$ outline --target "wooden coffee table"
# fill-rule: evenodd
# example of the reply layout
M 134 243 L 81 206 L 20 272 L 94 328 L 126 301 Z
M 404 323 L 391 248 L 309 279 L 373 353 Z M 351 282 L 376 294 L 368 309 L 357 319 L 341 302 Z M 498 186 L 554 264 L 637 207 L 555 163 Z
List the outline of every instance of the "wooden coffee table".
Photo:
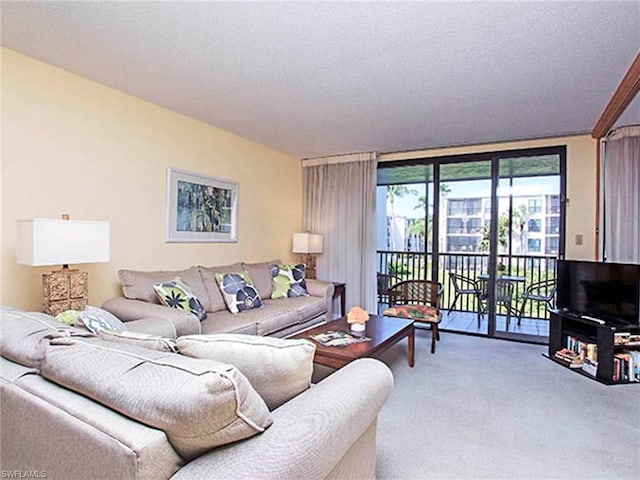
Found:
M 372 340 L 345 346 L 327 347 L 310 338 L 313 335 L 324 333 L 330 330 L 339 330 L 350 332 L 350 326 L 345 317 L 321 325 L 297 334 L 290 338 L 301 339 L 307 339 L 313 342 L 317 347 L 314 359 L 314 363 L 334 368 L 341 368 L 350 362 L 359 358 L 370 357 L 382 352 L 406 337 L 408 341 L 408 362 L 410 367 L 414 367 L 414 326 L 412 320 L 381 316 L 370 314 L 370 318 L 366 323 L 366 331 L 361 333 Z

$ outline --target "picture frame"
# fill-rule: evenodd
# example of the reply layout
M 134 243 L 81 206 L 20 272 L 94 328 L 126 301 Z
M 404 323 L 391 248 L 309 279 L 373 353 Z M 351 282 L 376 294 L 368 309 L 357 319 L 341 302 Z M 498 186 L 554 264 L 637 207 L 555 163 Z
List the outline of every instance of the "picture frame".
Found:
M 237 226 L 238 182 L 203 175 L 173 168 L 167 168 L 167 210 L 166 243 L 216 242 L 237 242 Z

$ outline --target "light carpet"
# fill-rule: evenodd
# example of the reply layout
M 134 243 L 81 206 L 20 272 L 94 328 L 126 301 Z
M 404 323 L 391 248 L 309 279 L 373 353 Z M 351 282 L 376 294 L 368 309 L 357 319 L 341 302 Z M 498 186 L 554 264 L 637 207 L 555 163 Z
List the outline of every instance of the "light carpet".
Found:
M 640 479 L 640 385 L 606 386 L 571 371 L 542 357 L 547 347 L 446 333 L 442 333 L 435 355 L 429 353 L 430 331 L 416 330 L 416 363 L 414 369 L 407 366 L 406 339 L 378 357 L 392 369 L 395 383 L 392 393 L 379 415 L 377 477 L 383 479 Z

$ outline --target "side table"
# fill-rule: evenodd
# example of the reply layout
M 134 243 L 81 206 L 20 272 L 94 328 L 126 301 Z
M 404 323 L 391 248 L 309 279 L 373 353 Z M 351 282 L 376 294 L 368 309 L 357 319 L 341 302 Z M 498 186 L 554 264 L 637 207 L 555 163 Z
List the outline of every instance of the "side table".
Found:
M 346 315 L 345 311 L 346 309 L 346 288 L 345 283 L 339 282 L 332 282 L 334 286 L 333 300 L 340 297 L 340 318 Z

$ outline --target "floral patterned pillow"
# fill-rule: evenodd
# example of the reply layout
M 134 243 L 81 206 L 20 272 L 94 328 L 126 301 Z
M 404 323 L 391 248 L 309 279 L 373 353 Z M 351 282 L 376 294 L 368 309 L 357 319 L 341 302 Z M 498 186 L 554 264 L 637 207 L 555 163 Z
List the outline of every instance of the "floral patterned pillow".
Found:
M 308 296 L 307 288 L 305 279 L 306 265 L 302 264 L 294 265 L 282 265 L 272 264 L 270 268 L 272 276 L 272 299 L 278 299 L 292 297 Z
M 261 298 L 253 284 L 253 282 L 247 271 L 242 272 L 224 273 L 216 273 L 215 277 L 229 311 L 235 314 L 249 309 L 258 308 L 262 306 Z
M 204 307 L 200 300 L 196 297 L 189 287 L 179 276 L 170 281 L 154 284 L 154 289 L 158 298 L 163 305 L 173 308 L 183 310 L 195 314 L 199 320 L 205 319 L 207 315 Z

